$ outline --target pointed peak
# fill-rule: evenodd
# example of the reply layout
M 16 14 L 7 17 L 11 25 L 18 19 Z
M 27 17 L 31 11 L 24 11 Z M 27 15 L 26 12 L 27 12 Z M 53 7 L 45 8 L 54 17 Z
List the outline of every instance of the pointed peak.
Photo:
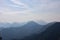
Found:
M 39 24 L 34 21 L 30 21 L 26 24 Z
M 37 27 L 41 26 L 43 26 L 33 21 L 30 21 L 28 22 L 23 26 L 26 27 L 36 27 L 39 26 Z

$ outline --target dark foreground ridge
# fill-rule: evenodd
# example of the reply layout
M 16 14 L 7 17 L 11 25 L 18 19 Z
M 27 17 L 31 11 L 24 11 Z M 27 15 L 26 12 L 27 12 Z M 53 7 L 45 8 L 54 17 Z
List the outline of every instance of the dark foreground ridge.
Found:
M 2 40 L 2 37 L 0 37 L 0 40 Z
M 60 40 L 60 22 L 53 22 L 55 23 L 51 23 L 45 26 L 45 27 L 49 26 L 45 31 L 40 34 L 40 40 Z M 50 26 L 50 24 L 51 24 L 51 25 Z

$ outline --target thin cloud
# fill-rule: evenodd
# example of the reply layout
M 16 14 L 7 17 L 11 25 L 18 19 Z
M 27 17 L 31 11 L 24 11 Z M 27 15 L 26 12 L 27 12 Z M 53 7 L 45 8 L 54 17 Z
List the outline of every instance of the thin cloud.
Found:
M 18 5 L 24 5 L 24 3 L 23 3 L 18 0 L 11 0 L 12 2 Z
M 30 7 L 26 4 L 21 2 L 22 1 L 16 0 L 9 0 L 15 4 L 17 5 L 15 6 L 21 6 L 25 8 L 29 8 Z

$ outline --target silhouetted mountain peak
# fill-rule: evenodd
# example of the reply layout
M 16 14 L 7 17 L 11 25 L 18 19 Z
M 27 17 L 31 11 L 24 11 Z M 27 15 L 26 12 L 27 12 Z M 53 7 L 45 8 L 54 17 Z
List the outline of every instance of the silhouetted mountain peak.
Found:
M 36 27 L 43 26 L 33 21 L 30 21 L 23 26 L 25 27 Z
M 26 24 L 39 24 L 35 22 L 33 22 L 35 21 L 31 21 Z

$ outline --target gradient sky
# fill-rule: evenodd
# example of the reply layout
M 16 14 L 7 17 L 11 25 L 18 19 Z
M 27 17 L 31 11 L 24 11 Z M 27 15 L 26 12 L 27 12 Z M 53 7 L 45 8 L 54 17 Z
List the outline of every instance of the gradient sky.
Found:
M 0 22 L 21 22 L 28 21 L 32 20 L 37 21 L 43 20 L 49 22 L 56 21 L 60 21 L 60 0 L 0 0 Z

